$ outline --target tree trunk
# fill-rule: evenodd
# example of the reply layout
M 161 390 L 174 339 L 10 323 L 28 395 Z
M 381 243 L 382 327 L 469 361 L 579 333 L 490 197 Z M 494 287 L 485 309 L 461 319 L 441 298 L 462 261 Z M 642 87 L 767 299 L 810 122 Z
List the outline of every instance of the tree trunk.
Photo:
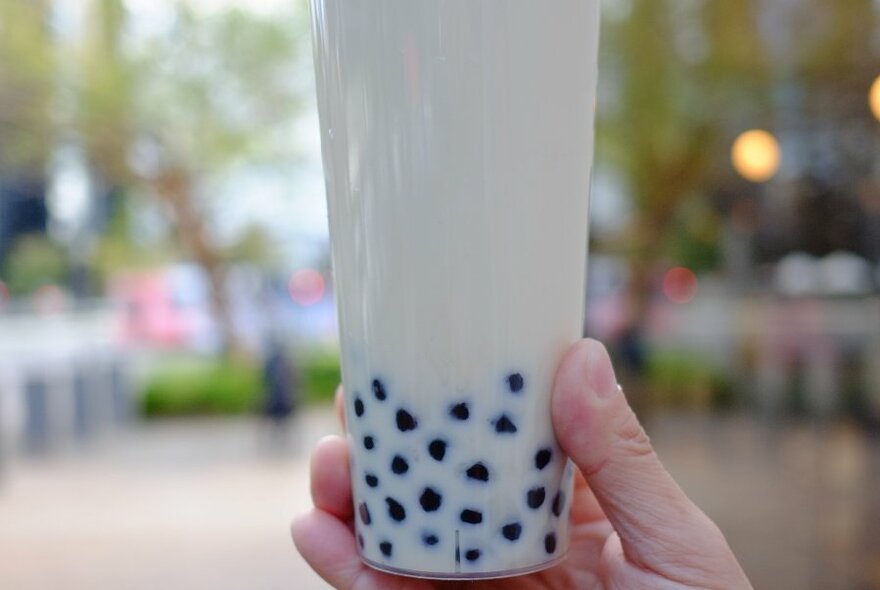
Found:
M 174 215 L 180 240 L 183 246 L 206 272 L 210 285 L 212 308 L 221 333 L 224 353 L 235 358 L 247 356 L 235 332 L 226 286 L 226 274 L 221 257 L 207 235 L 202 218 L 193 201 L 191 181 L 186 173 L 173 167 L 162 172 L 155 180 L 155 187 L 162 200 L 168 204 Z

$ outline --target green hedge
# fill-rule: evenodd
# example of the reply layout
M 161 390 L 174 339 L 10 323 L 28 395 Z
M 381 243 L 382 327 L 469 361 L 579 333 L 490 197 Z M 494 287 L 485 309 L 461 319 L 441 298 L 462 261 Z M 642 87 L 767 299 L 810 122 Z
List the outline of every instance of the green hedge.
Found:
M 265 394 L 262 371 L 258 363 L 231 363 L 217 359 L 190 359 L 168 361 L 152 374 L 144 384 L 141 395 L 141 413 L 148 417 L 237 415 L 258 412 L 262 406 Z M 312 352 L 297 360 L 298 403 L 315 404 L 331 402 L 340 378 L 338 355 L 328 352 Z
M 337 388 L 341 381 L 340 365 L 338 353 L 332 352 L 313 352 L 305 356 L 298 364 L 299 370 L 299 381 L 303 400 L 307 403 L 319 404 L 332 402 Z
M 647 383 L 654 402 L 662 406 L 698 408 L 723 408 L 735 405 L 736 397 L 733 385 L 728 377 L 711 363 L 693 354 L 680 351 L 653 351 L 650 356 L 647 369 Z
M 230 415 L 253 412 L 258 408 L 263 394 L 262 377 L 258 367 L 241 364 L 228 364 L 215 361 L 199 361 L 183 364 L 175 364 L 161 369 L 151 376 L 144 387 L 141 402 L 142 413 L 148 417 L 165 416 Z

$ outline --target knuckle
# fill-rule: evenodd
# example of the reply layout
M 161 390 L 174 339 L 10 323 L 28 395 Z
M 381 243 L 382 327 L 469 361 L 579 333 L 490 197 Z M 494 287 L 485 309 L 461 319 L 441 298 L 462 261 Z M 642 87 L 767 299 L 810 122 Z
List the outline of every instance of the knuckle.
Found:
M 651 455 L 654 453 L 650 439 L 632 409 L 628 408 L 626 413 L 619 423 L 616 430 L 619 452 L 627 456 L 635 457 Z

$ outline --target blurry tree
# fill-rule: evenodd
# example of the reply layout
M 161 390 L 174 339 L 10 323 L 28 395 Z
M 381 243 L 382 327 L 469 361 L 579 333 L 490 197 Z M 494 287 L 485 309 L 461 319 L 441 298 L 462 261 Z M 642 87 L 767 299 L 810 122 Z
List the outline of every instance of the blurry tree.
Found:
M 17 296 L 29 294 L 46 285 L 59 284 L 64 281 L 68 271 L 66 259 L 62 250 L 44 235 L 31 234 L 20 238 L 7 258 L 2 269 L 2 275 L 8 279 L 7 285 L 11 294 Z
M 669 248 L 681 248 L 681 241 L 668 243 L 684 204 L 695 199 L 705 199 L 708 181 L 715 169 L 729 134 L 720 118 L 735 118 L 737 112 L 756 107 L 767 96 L 767 61 L 757 26 L 757 11 L 761 0 L 739 0 L 735 2 L 703 2 L 696 0 L 632 0 L 614 7 L 604 24 L 602 50 L 603 85 L 607 85 L 598 116 L 598 157 L 620 172 L 627 181 L 634 208 L 634 219 L 629 231 L 613 248 L 625 253 L 631 264 L 630 296 L 633 327 L 642 326 L 652 292 L 652 271 L 658 260 L 669 254 Z M 704 208 L 690 207 L 706 216 Z M 712 222 L 702 221 L 709 228 Z
M 48 0 L 0 0 L 0 175 L 14 171 L 19 174 L 41 176 L 53 141 L 52 122 L 48 115 L 53 100 L 56 62 L 47 25 Z
M 172 3 L 173 17 L 166 30 L 140 34 L 121 0 L 93 0 L 94 30 L 88 35 L 78 58 L 81 75 L 75 93 L 78 99 L 74 126 L 85 143 L 95 169 L 105 183 L 117 187 L 137 187 L 161 200 L 174 224 L 180 245 L 205 270 L 212 288 L 212 302 L 230 352 L 238 351 L 227 298 L 223 252 L 212 237 L 203 204 L 223 177 L 239 165 L 289 162 L 294 156 L 290 151 L 293 122 L 303 100 L 296 64 L 306 29 L 303 9 L 286 15 L 260 16 L 239 8 L 206 14 L 195 13 L 185 2 Z

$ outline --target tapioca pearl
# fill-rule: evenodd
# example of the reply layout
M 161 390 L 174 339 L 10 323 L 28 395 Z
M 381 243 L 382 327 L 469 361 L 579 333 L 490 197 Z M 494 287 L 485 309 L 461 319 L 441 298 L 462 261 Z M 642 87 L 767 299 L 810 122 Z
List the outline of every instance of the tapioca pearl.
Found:
M 504 525 L 501 530 L 502 534 L 504 538 L 512 542 L 517 541 L 520 537 L 522 533 L 522 525 L 518 522 L 515 522 Z
M 470 562 L 474 562 L 478 560 L 481 556 L 481 551 L 477 549 L 470 549 L 465 552 L 465 559 Z
M 365 543 L 363 535 L 359 534 L 357 536 L 358 543 L 361 549 L 365 549 Z
M 370 512 L 366 503 L 363 502 L 358 505 L 358 511 L 361 521 L 365 526 L 369 526 L 372 522 Z
M 374 379 L 372 383 L 372 388 L 375 398 L 380 401 L 385 401 L 387 398 L 387 393 L 384 384 L 378 379 Z
M 369 473 L 365 475 L 365 481 L 368 486 L 372 488 L 376 488 L 379 484 L 379 478 L 373 474 Z
M 534 461 L 535 462 L 535 466 L 538 470 L 542 470 L 551 462 L 553 455 L 552 449 L 548 448 L 543 448 L 536 453 Z
M 465 421 L 469 419 L 470 415 L 470 411 L 469 407 L 467 403 L 459 403 L 452 406 L 450 409 L 449 413 L 452 418 L 459 421 Z
M 439 462 L 442 462 L 446 454 L 447 449 L 448 445 L 447 442 L 441 439 L 435 439 L 429 443 L 428 448 L 430 456 L 435 460 Z
M 552 505 L 552 512 L 556 517 L 560 516 L 564 508 L 565 500 L 565 495 L 563 491 L 559 491 L 555 496 Z
M 515 424 L 509 416 L 505 414 L 503 414 L 493 421 L 496 433 L 501 434 L 514 434 L 518 430 Z
M 388 514 L 395 522 L 403 522 L 406 518 L 406 511 L 403 505 L 391 497 L 387 497 L 385 500 L 388 508 Z
M 402 475 L 409 471 L 409 465 L 405 458 L 399 455 L 395 455 L 391 463 L 391 468 L 392 472 L 398 475 Z
M 411 431 L 416 429 L 418 425 L 418 422 L 413 415 L 404 409 L 398 409 L 396 416 L 396 422 L 398 430 L 405 432 Z
M 537 509 L 541 507 L 545 500 L 546 496 L 545 487 L 536 487 L 531 489 L 527 493 L 527 503 L 530 508 Z
M 551 533 L 546 535 L 544 541 L 544 545 L 545 549 L 548 554 L 553 554 L 556 550 L 557 545 L 557 541 L 555 533 Z
M 420 504 L 425 512 L 435 512 L 442 506 L 442 495 L 433 488 L 429 487 L 424 489 L 419 499 Z
M 436 534 L 432 533 L 424 533 L 422 537 L 422 541 L 424 545 L 431 547 L 436 546 L 439 542 L 439 538 Z
M 460 514 L 460 519 L 463 523 L 475 525 L 483 522 L 483 516 L 481 512 L 476 510 L 470 509 L 464 509 Z
M 484 463 L 478 462 L 467 469 L 466 474 L 468 478 L 486 483 L 490 478 L 490 474 L 488 469 Z
M 356 395 L 354 402 L 354 409 L 356 417 L 363 417 L 365 410 L 364 404 L 360 396 Z
M 379 544 L 381 554 L 387 558 L 390 558 L 392 554 L 393 549 L 392 542 L 384 541 Z
M 510 391 L 514 393 L 518 393 L 522 391 L 524 387 L 524 380 L 523 376 L 519 373 L 513 373 L 508 376 L 506 380 Z
M 363 444 L 366 450 L 373 450 L 376 444 L 374 436 L 367 436 L 363 437 Z

